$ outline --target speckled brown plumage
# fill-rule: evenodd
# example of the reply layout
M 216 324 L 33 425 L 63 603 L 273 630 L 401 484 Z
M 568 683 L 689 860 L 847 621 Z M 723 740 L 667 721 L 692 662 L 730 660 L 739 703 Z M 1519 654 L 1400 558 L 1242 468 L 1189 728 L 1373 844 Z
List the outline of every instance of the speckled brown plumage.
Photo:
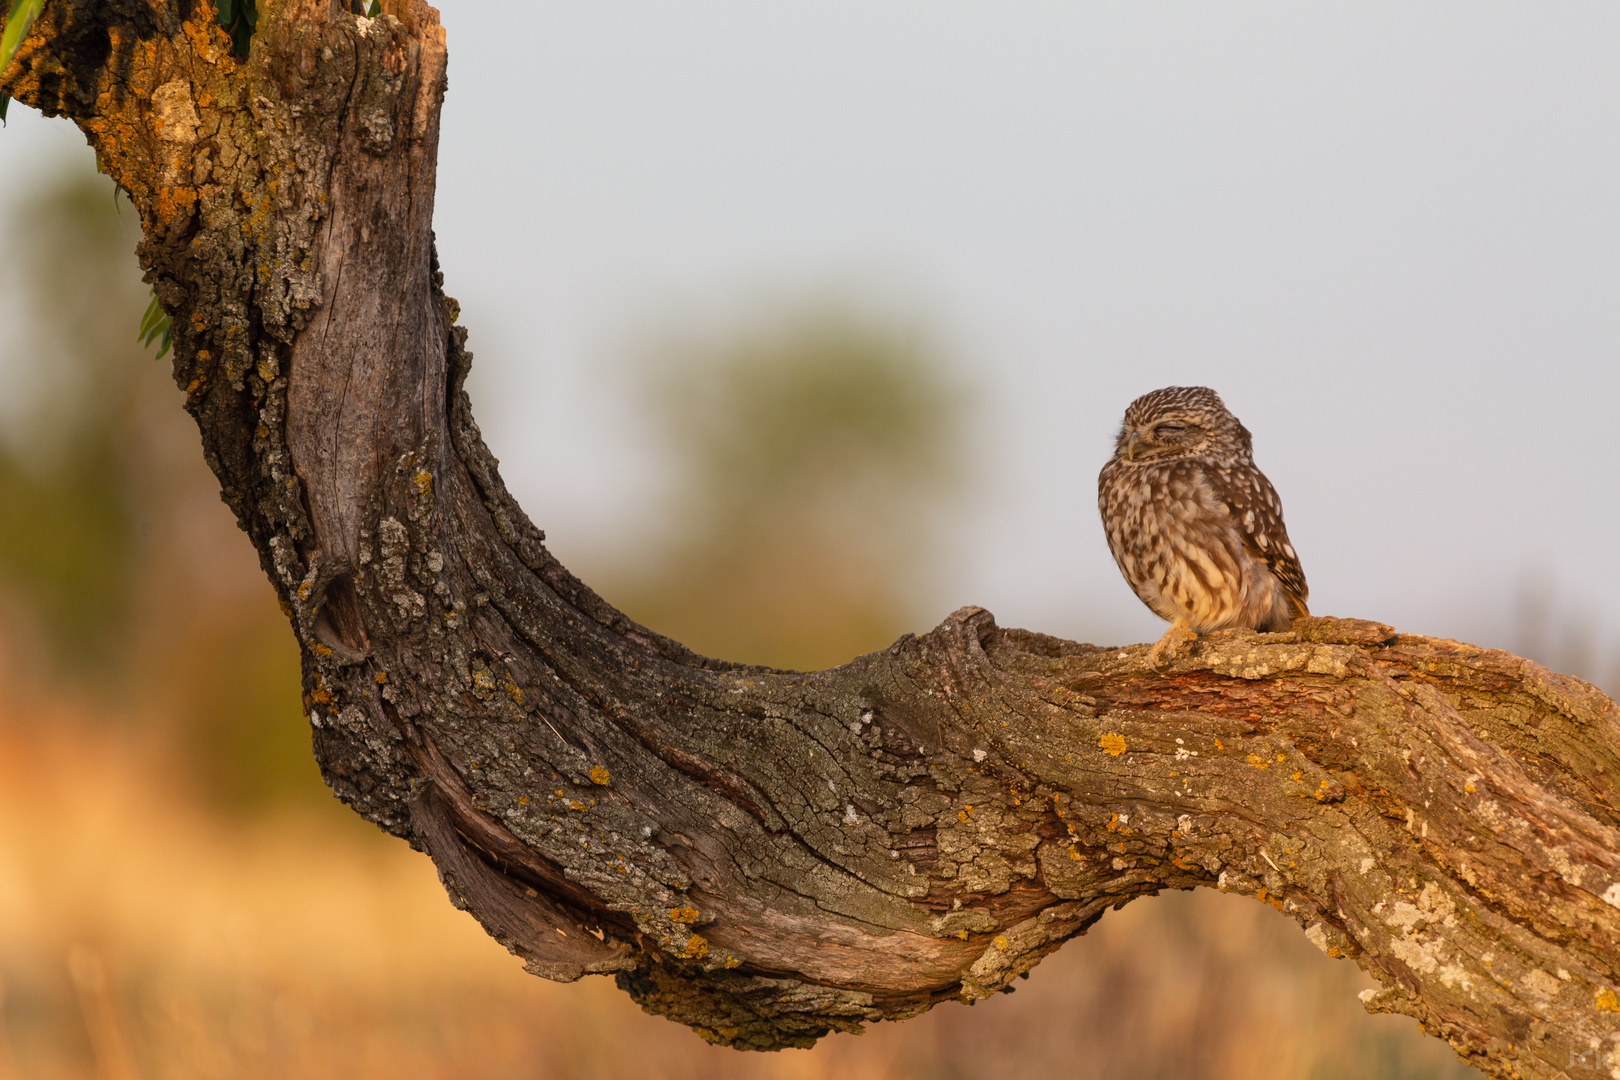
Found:
M 1210 388 L 1168 387 L 1141 396 L 1127 408 L 1114 453 L 1099 475 L 1099 506 L 1110 549 L 1128 583 L 1147 606 L 1173 625 L 1153 651 L 1154 662 L 1194 635 L 1235 626 L 1265 631 L 1286 629 L 1295 617 L 1307 615 L 1308 586 L 1284 525 L 1280 500 L 1270 482 L 1253 464 L 1251 435 Z

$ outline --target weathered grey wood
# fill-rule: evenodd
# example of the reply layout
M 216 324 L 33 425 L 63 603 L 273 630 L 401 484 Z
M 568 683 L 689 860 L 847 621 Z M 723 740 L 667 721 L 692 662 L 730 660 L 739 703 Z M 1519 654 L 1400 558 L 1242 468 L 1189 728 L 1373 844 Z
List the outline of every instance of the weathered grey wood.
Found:
M 779 672 L 708 660 L 625 619 L 562 568 L 503 487 L 460 386 L 471 361 L 431 253 L 434 167 L 446 52 L 436 13 L 418 0 L 388 0 L 374 21 L 319 0 L 263 2 L 251 60 L 234 61 L 207 5 L 145 0 L 49 4 L 0 90 L 78 122 L 143 216 L 142 259 L 175 323 L 175 370 L 226 498 L 258 551 L 303 646 L 305 699 L 323 775 L 355 810 L 432 855 L 454 900 L 547 978 L 611 972 L 639 1002 L 733 1046 L 769 1049 L 995 992 L 1112 907 L 1164 888 L 1213 887 L 1254 896 L 1291 914 L 1325 952 L 1352 958 L 1385 985 L 1368 1007 L 1409 1013 L 1493 1076 L 1559 1076 L 1576 1059 L 1620 1067 L 1620 884 L 1615 787 L 1617 707 L 1594 689 L 1515 657 L 1353 620 L 1305 619 L 1288 634 L 1211 634 L 1161 677 L 1138 648 L 1102 649 L 997 626 L 986 611 L 964 607 L 930 633 L 822 673 Z

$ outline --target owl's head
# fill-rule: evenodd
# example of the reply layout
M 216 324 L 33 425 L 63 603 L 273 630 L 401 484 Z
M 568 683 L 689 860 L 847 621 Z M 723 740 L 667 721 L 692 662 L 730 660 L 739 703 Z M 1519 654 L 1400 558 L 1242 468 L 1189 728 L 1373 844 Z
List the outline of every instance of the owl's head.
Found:
M 1251 433 L 1226 408 L 1216 392 L 1206 387 L 1166 387 L 1141 396 L 1128 406 L 1116 443 L 1115 458 L 1135 462 L 1157 463 L 1186 458 L 1196 458 L 1220 462 L 1249 460 L 1252 453 Z

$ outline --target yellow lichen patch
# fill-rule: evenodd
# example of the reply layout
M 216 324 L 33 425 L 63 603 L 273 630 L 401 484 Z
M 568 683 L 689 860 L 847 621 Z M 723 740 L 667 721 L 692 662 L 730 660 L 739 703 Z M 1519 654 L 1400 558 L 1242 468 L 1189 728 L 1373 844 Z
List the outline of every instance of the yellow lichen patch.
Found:
M 961 930 L 956 932 L 955 936 L 964 941 L 968 940 L 970 934 L 965 930 Z
M 1218 738 L 1214 740 L 1216 749 L 1219 750 L 1224 750 L 1224 746 Z
M 1106 753 L 1114 757 L 1118 757 L 1126 751 L 1127 747 L 1126 741 L 1122 735 L 1117 733 L 1104 733 L 1099 740 L 1099 747 Z
M 198 201 L 198 193 L 195 188 L 159 186 L 153 206 L 158 219 L 166 224 L 175 222 L 183 216 L 188 214 Z
M 1290 778 L 1293 782 L 1300 782 L 1303 778 L 1303 773 L 1301 770 L 1297 770 Z
M 1073 847 L 1069 847 L 1068 850 L 1068 857 L 1073 861 L 1081 861 L 1081 857 L 1077 850 Z
M 1285 755 L 1279 752 L 1276 756 L 1276 761 L 1281 762 L 1285 761 Z
M 1009 943 L 1007 938 L 1003 935 L 998 935 L 993 940 L 993 944 L 998 951 L 1004 952 L 1008 949 Z
M 718 1045 L 728 1044 L 740 1034 L 743 1029 L 735 1027 L 722 1027 L 718 1029 L 713 1029 L 702 1027 L 693 1027 L 694 1032 L 707 1042 Z
M 1613 990 L 1605 988 L 1596 993 L 1594 1003 L 1597 1010 L 1610 1012 L 1620 1012 L 1620 999 Z
M 1270 767 L 1270 763 L 1265 761 L 1255 754 L 1251 754 L 1246 757 L 1246 761 L 1258 769 L 1266 769 Z
M 210 22 L 188 20 L 181 24 L 182 31 L 191 42 L 198 56 L 208 63 L 215 63 L 223 52 L 228 39 L 222 29 L 218 29 Z
M 965 806 L 963 810 L 958 813 L 957 817 L 959 822 L 963 824 L 967 824 L 973 811 L 973 807 L 971 804 Z
M 1476 792 L 1475 786 L 1471 783 L 1465 783 L 1465 793 L 1472 794 Z
M 327 658 L 333 655 L 333 650 L 329 647 L 321 643 L 317 642 L 311 644 L 310 649 L 316 655 L 323 658 Z
M 688 905 L 669 909 L 668 914 L 671 921 L 689 925 L 697 922 L 701 916 L 699 910 L 692 906 Z
M 1110 814 L 1110 819 L 1105 827 L 1109 831 L 1115 831 L 1119 826 L 1119 814 L 1116 812 Z
M 692 933 L 683 949 L 678 955 L 681 959 L 699 959 L 707 954 L 709 946 L 706 940 L 700 935 Z
M 588 772 L 588 776 L 593 783 L 601 786 L 605 786 L 609 785 L 611 779 L 609 770 L 601 766 L 593 766 Z
M 385 684 L 387 680 L 387 676 L 386 672 L 380 671 L 374 675 L 374 681 L 377 685 L 381 685 Z
M 1338 958 L 1342 955 L 1340 949 L 1335 946 L 1330 946 L 1327 950 L 1327 955 L 1331 958 Z
M 1315 798 L 1319 801 L 1326 801 L 1332 794 L 1330 787 L 1330 782 L 1324 779 L 1320 783 L 1318 788 L 1315 793 Z
M 432 477 L 430 473 L 424 470 L 415 473 L 412 479 L 419 495 L 427 495 L 431 488 Z
M 315 687 L 309 695 L 310 700 L 315 703 L 324 704 L 331 704 L 333 700 L 331 695 L 326 688 L 322 676 L 317 674 L 315 680 Z
M 522 704 L 524 699 L 523 691 L 517 685 L 509 672 L 503 672 L 502 687 L 513 701 L 518 704 Z
M 724 961 L 723 966 L 728 969 L 737 967 L 741 965 L 742 961 L 736 957 L 728 955 Z

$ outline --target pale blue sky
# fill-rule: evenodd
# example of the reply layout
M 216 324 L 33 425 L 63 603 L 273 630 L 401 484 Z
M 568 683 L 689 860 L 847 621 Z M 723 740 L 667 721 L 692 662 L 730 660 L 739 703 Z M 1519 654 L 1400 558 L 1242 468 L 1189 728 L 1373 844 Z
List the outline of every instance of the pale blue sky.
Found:
M 512 485 L 565 562 L 583 564 L 644 524 L 661 482 L 655 449 L 629 430 L 620 359 L 642 331 L 673 317 L 703 321 L 802 290 L 842 292 L 929 322 L 982 393 L 973 442 L 980 482 L 944 527 L 955 554 L 930 591 L 928 619 L 969 601 L 990 607 L 1003 623 L 1110 641 L 1153 639 L 1162 628 L 1119 580 L 1096 521 L 1095 479 L 1124 406 L 1138 393 L 1175 382 L 1213 385 L 1255 434 L 1257 460 L 1279 488 L 1318 612 L 1378 618 L 1406 629 L 1511 646 L 1516 593 L 1528 573 L 1547 575 L 1565 615 L 1597 617 L 1605 655 L 1620 654 L 1620 311 L 1620 9 L 1611 4 L 1390 3 L 1324 4 L 697 2 L 479 5 L 444 3 L 451 53 L 436 226 L 449 291 L 462 301 L 476 356 L 474 403 Z M 15 106 L 0 143 L 0 192 L 78 135 Z

